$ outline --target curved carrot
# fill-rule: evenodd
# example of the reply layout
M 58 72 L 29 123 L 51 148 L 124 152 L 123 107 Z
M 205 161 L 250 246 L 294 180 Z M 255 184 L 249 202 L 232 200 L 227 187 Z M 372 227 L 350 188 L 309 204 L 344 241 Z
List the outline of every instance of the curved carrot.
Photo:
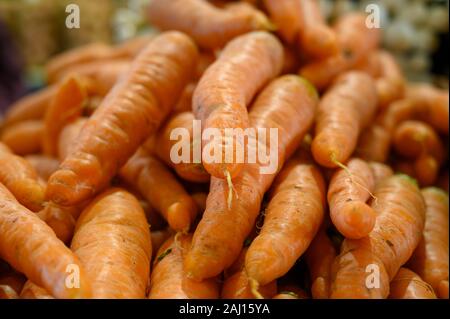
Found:
M 144 49 L 134 61 L 130 70 L 116 85 L 105 98 L 99 107 L 84 126 L 71 153 L 62 163 L 60 169 L 50 177 L 47 188 L 47 197 L 56 203 L 66 206 L 74 205 L 90 197 L 106 186 L 119 169 L 149 135 L 154 132 L 169 113 L 192 74 L 197 54 L 197 50 L 191 39 L 179 32 L 167 32 L 157 37 Z
M 263 2 L 265 7 L 268 12 L 271 19 L 275 25 L 277 29 L 277 31 L 285 42 L 293 45 L 297 43 L 301 29 L 303 25 L 302 21 L 303 17 L 301 13 L 301 8 L 300 6 L 301 0 L 264 0 Z
M 44 129 L 43 121 L 39 120 L 26 120 L 10 125 L 3 130 L 1 134 L 0 141 L 8 146 L 15 154 L 23 156 L 29 154 L 39 153 L 41 149 L 41 141 Z
M 170 1 L 160 0 L 151 0 L 147 9 L 147 16 L 151 24 L 162 30 L 177 30 L 185 33 L 191 36 L 200 47 L 210 49 L 220 48 L 235 37 L 248 32 L 256 30 L 269 30 L 273 27 L 266 16 L 258 10 L 250 6 L 243 7 L 242 4 L 237 8 L 222 9 L 216 7 L 204 0 L 174 0 Z
M 325 182 L 318 168 L 310 161 L 300 156 L 296 156 L 289 161 L 278 175 L 272 186 L 269 205 L 265 210 L 265 220 L 259 234 L 251 243 L 246 256 L 245 266 L 248 276 L 259 284 L 264 285 L 282 276 L 288 272 L 310 244 L 323 220 L 326 199 Z
M 0 148 L 0 182 L 8 188 L 22 205 L 33 211 L 38 211 L 43 208 L 45 200 L 45 187 L 39 180 L 37 173 L 28 161 L 21 157 L 15 155 L 8 151 L 7 148 Z
M 376 219 L 376 215 L 373 209 L 366 203 L 375 187 L 375 179 L 372 171 L 367 162 L 357 158 L 351 158 L 346 165 L 346 169 L 340 168 L 334 173 L 329 184 L 327 197 L 330 209 L 330 216 L 334 225 L 341 234 L 347 238 L 357 239 L 367 236 L 374 227 Z
M 72 122 L 67 124 L 61 131 L 59 135 L 58 144 L 58 156 L 61 161 L 65 159 L 71 152 L 76 142 L 77 138 L 88 119 L 84 117 L 80 117 Z
M 394 101 L 402 98 L 404 94 L 405 88 L 405 80 L 400 67 L 393 56 L 386 51 L 382 50 L 377 53 L 380 66 L 380 75 L 376 80 L 376 84 L 378 99 L 378 103 L 380 108 L 385 108 Z
M 0 200 L 2 209 L 0 211 L 0 256 L 19 272 L 23 273 L 31 280 L 46 289 L 58 298 L 90 298 L 90 281 L 78 259 L 55 235 L 51 228 L 41 221 L 38 216 L 19 204 L 8 190 L 0 182 Z M 78 275 L 74 281 L 79 281 L 74 286 L 69 276 L 73 273 Z M 78 271 L 71 270 L 72 268 Z
M 427 283 L 420 278 L 417 274 L 406 268 L 402 267 L 398 272 L 391 282 L 390 287 L 389 299 L 436 299 L 436 296 L 432 287 Z
M 20 298 L 23 299 L 54 299 L 54 297 L 49 294 L 44 288 L 40 287 L 28 280 L 25 284 L 20 294 Z
M 276 172 L 261 174 L 260 168 L 264 166 L 258 162 L 245 164 L 242 172 L 233 182 L 233 187 L 236 195 L 230 206 L 226 199 L 229 188 L 227 182 L 222 179 L 211 177 L 210 192 L 207 199 L 207 206 L 202 218 L 194 233 L 192 247 L 186 257 L 185 263 L 186 271 L 194 278 L 199 279 L 208 278 L 216 275 L 232 264 L 238 256 L 245 238 L 251 231 L 259 212 L 263 195 L 270 185 L 285 159 L 289 157 L 301 143 L 305 135 L 311 127 L 318 100 L 317 93 L 308 82 L 297 76 L 289 75 L 278 78 L 270 83 L 260 94 L 253 105 L 250 112 L 250 123 L 252 127 L 264 129 L 273 128 L 278 130 L 278 160 Z M 266 147 L 273 150 L 274 145 L 266 141 Z
M 202 142 L 203 150 L 210 149 L 215 152 L 220 151 L 220 163 L 207 161 L 203 158 L 204 168 L 213 176 L 219 178 L 226 178 L 228 173 L 232 179 L 238 175 L 243 165 L 235 159 L 238 145 L 241 144 L 236 136 L 226 136 L 225 129 L 246 129 L 249 125 L 247 107 L 256 93 L 271 79 L 281 72 L 283 57 L 283 49 L 279 41 L 269 33 L 263 32 L 253 32 L 248 34 L 237 37 L 228 44 L 214 64 L 210 66 L 198 83 L 193 96 L 193 111 L 196 118 L 202 121 L 202 130 L 213 128 L 219 130 L 222 135 Z M 233 158 L 226 158 L 229 154 Z
M 98 195 L 81 214 L 77 221 L 75 232 L 71 245 L 71 249 L 79 258 L 85 267 L 87 273 L 92 279 L 92 293 L 94 298 L 144 298 L 150 270 L 151 248 L 150 230 L 143 211 L 137 199 L 129 193 L 119 188 L 111 188 Z
M 155 158 L 142 152 L 137 152 L 120 171 L 120 176 L 125 179 L 128 183 L 135 186 L 139 191 L 148 201 L 164 218 L 168 223 L 170 227 L 176 231 L 182 231 L 187 232 L 195 218 L 198 210 L 194 201 L 172 174 L 162 163 Z
M 29 156 L 25 156 L 25 158 L 31 165 L 35 170 L 39 177 L 43 179 L 45 181 L 47 181 L 50 176 L 58 169 L 60 163 L 57 159 L 43 155 L 27 155 Z
M 63 80 L 50 104 L 46 111 L 44 119 L 44 127 L 42 139 L 42 143 L 43 153 L 49 156 L 57 156 L 57 146 L 59 134 L 63 127 L 68 123 L 76 119 L 82 115 L 82 110 L 87 98 L 87 91 L 82 79 L 75 76 L 70 76 Z
M 160 248 L 154 263 L 153 269 L 150 281 L 150 286 L 149 299 L 217 299 L 219 296 L 219 287 L 217 278 L 213 278 L 201 281 L 194 281 L 186 276 L 186 273 L 183 268 L 183 258 L 189 248 L 191 241 L 191 235 L 182 235 L 176 238 L 174 237 L 169 238 Z
M 375 186 L 381 182 L 386 178 L 392 176 L 394 173 L 391 167 L 385 164 L 373 161 L 368 163 L 372 172 L 374 179 Z
M 448 220 L 449 199 L 447 194 L 439 189 L 435 188 L 424 188 L 422 194 L 426 203 L 426 212 L 425 227 L 423 233 L 423 237 L 407 265 L 420 276 L 424 280 L 432 286 L 439 298 L 443 298 L 441 291 L 441 285 L 445 285 L 443 282 L 447 281 L 447 287 L 448 289 L 449 272 L 449 237 L 449 218 Z M 447 291 L 447 299 L 448 297 L 448 290 Z
M 345 239 L 341 247 L 341 252 L 334 262 L 333 269 L 333 280 L 331 294 L 331 298 L 386 298 L 389 293 L 389 282 L 393 279 L 400 268 L 411 256 L 420 240 L 425 220 L 425 204 L 422 196 L 414 180 L 405 175 L 395 175 L 386 179 L 377 186 L 374 194 L 377 200 L 372 202 L 372 208 L 378 213 L 375 227 L 369 235 L 361 239 Z M 374 278 L 369 277 L 372 273 Z
M 331 272 L 332 264 L 337 255 L 337 254 L 332 242 L 326 234 L 324 227 L 322 227 L 314 238 L 305 254 L 307 264 L 312 284 L 311 285 L 311 294 L 314 299 L 328 299 L 331 292 Z
M 363 128 L 367 127 L 373 116 L 376 110 L 376 103 L 377 99 L 374 81 L 367 74 L 357 71 L 353 71 L 344 74 L 337 78 L 333 85 L 320 101 L 316 118 L 316 122 L 315 135 L 311 147 L 314 158 L 320 165 L 331 168 L 338 167 L 340 163 L 346 162 L 353 152 L 356 147 L 358 137 Z

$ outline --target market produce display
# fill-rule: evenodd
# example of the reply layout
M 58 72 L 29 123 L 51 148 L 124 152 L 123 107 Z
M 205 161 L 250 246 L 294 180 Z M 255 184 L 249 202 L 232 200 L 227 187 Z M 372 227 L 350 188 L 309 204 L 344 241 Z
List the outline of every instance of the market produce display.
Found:
M 53 56 L 45 65 L 47 86 L 12 103 L 0 122 L 0 298 L 46 299 L 57 298 L 241 299 L 326 299 L 330 298 L 369 299 L 449 299 L 449 241 L 448 152 L 449 90 L 421 82 L 410 82 L 395 55 L 381 44 L 387 40 L 380 29 L 367 26 L 367 13 L 342 12 L 331 23 L 318 0 L 215 1 L 199 0 L 151 0 L 145 9 L 148 24 L 159 31 L 112 45 L 96 42 Z

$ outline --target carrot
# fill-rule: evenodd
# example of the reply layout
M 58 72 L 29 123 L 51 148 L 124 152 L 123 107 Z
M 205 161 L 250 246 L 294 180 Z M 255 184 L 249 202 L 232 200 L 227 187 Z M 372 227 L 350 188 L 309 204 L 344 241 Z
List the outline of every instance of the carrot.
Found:
M 59 162 L 57 159 L 43 155 L 37 155 L 31 155 L 25 156 L 25 158 L 31 165 L 42 180 L 47 181 L 50 176 L 57 170 L 59 166 Z
M 114 53 L 113 55 L 117 57 L 127 57 L 132 58 L 136 57 L 144 47 L 153 40 L 154 40 L 157 34 L 152 32 L 131 38 L 120 43 L 113 48 Z
M 0 182 L 10 190 L 21 204 L 33 211 L 39 211 L 44 205 L 45 186 L 39 181 L 38 176 L 36 172 L 28 161 L 21 157 L 15 155 L 8 151 L 8 149 L 0 147 Z
M 172 112 L 172 114 L 177 114 L 185 112 L 190 112 L 192 109 L 192 98 L 196 85 L 196 83 L 189 83 L 184 89 L 181 96 L 175 106 Z
M 119 188 L 110 188 L 97 196 L 83 211 L 77 221 L 74 235 L 71 246 L 72 251 L 79 257 L 92 281 L 92 288 L 93 298 L 144 298 L 149 275 L 151 254 L 152 250 L 149 227 L 146 221 L 145 215 L 137 199 L 129 193 Z
M 78 259 L 55 235 L 51 228 L 41 221 L 38 216 L 19 204 L 8 190 L 0 183 L 0 204 L 2 208 L 0 212 L 0 256 L 18 271 L 26 275 L 29 279 L 48 290 L 53 295 L 58 298 L 85 298 L 90 297 L 90 281 Z M 72 281 L 69 276 L 73 273 L 79 276 Z M 32 230 L 32 236 L 29 235 Z M 71 270 L 73 268 L 78 271 Z
M 417 274 L 406 268 L 402 267 L 392 281 L 391 280 L 389 299 L 436 299 L 436 296 L 432 287 L 427 283 L 420 278 Z
M 448 287 L 449 273 L 448 266 L 449 246 L 448 241 L 449 227 L 448 215 L 449 203 L 448 194 L 437 188 L 431 187 L 422 190 L 422 194 L 425 200 L 426 206 L 426 217 L 425 226 L 422 239 L 408 263 L 408 267 L 419 275 L 424 280 L 431 285 L 439 297 L 443 298 L 441 291 L 441 286 L 446 281 Z
M 191 196 L 196 203 L 198 208 L 199 208 L 199 211 L 202 212 L 206 209 L 206 206 L 207 194 L 203 192 L 196 192 L 191 195 Z
M 319 104 L 316 119 L 315 135 L 312 144 L 312 151 L 314 158 L 320 165 L 331 168 L 338 167 L 340 163 L 346 162 L 355 149 L 360 132 L 368 125 L 375 113 L 377 100 L 374 82 L 367 74 L 357 71 L 353 71 L 344 74 L 337 78 L 333 85 L 322 98 Z
M 339 48 L 338 40 L 334 31 L 327 24 L 321 12 L 320 5 L 317 0 L 301 0 L 299 9 L 301 14 L 301 26 L 299 35 L 300 37 L 300 50 L 304 50 L 306 54 L 314 58 L 324 58 L 338 54 Z
M 225 44 L 237 36 L 255 30 L 269 30 L 273 27 L 270 22 L 264 14 L 250 6 L 241 4 L 238 8 L 234 7 L 221 9 L 216 7 L 204 0 L 174 0 L 170 1 L 160 0 L 151 0 L 147 9 L 147 16 L 151 24 L 161 30 L 177 30 L 185 33 L 191 36 L 200 47 L 208 49 L 222 48 Z
M 379 56 L 379 51 L 374 51 L 367 56 L 355 65 L 354 69 L 360 71 L 366 72 L 367 73 L 371 76 L 376 79 L 380 77 L 382 73 L 382 69 L 381 62 Z
M 380 49 L 377 53 L 380 66 L 380 76 L 377 78 L 376 83 L 378 99 L 378 103 L 380 108 L 385 108 L 394 101 L 402 98 L 404 94 L 405 88 L 405 81 L 400 67 L 393 56 L 386 51 Z
M 333 28 L 337 36 L 339 45 L 341 49 L 338 54 L 322 59 L 314 61 L 304 66 L 300 70 L 300 75 L 304 77 L 311 82 L 320 90 L 326 88 L 333 80 L 337 76 L 341 73 L 349 70 L 356 66 L 367 57 L 369 53 L 377 48 L 380 38 L 380 30 L 376 28 L 369 29 L 366 25 L 366 15 L 358 13 L 351 13 L 343 16 L 338 19 Z
M 275 180 L 269 197 L 270 201 L 265 211 L 264 223 L 259 234 L 250 245 L 246 256 L 245 267 L 249 278 L 256 281 L 259 285 L 264 285 L 284 275 L 292 268 L 296 261 L 305 251 L 313 239 L 323 220 L 326 199 L 325 182 L 318 168 L 303 154 L 299 154 L 286 163 L 284 167 Z
M 153 260 L 158 256 L 158 252 L 160 248 L 168 239 L 174 235 L 174 233 L 172 229 L 168 227 L 167 228 L 160 230 L 154 231 L 152 230 L 151 234 L 152 250 L 152 260 Z M 153 228 L 153 224 L 152 227 Z
M 65 159 L 68 155 L 72 153 L 72 149 L 76 143 L 77 138 L 88 119 L 84 117 L 80 117 L 72 122 L 67 124 L 61 131 L 59 135 L 58 142 L 58 156 L 61 161 Z
M 26 120 L 9 126 L 5 128 L 2 132 L 1 136 L 0 141 L 7 145 L 14 153 L 21 156 L 30 154 L 39 153 L 41 149 L 41 139 L 43 134 L 44 128 L 43 122 L 40 120 Z
M 44 288 L 40 287 L 28 280 L 25 284 L 20 294 L 20 298 L 23 299 L 54 299 L 54 297 L 49 294 Z
M 165 219 L 173 230 L 187 232 L 196 216 L 198 209 L 194 201 L 172 174 L 160 161 L 144 152 L 139 152 L 134 155 L 120 171 L 120 176 L 128 183 L 135 186 L 139 191 L 147 200 Z
M 59 134 L 64 126 L 82 115 L 82 110 L 87 98 L 87 92 L 83 79 L 73 76 L 69 76 L 68 78 L 64 79 L 60 85 L 45 114 L 44 121 L 44 127 L 42 139 L 42 143 L 43 153 L 49 156 L 57 156 L 57 146 Z
M 431 155 L 427 154 L 423 154 L 418 157 L 415 161 L 413 165 L 414 176 L 422 187 L 434 185 L 437 179 L 439 172 L 439 163 L 436 158 Z
M 368 163 L 371 169 L 374 179 L 375 186 L 385 179 L 386 178 L 392 176 L 394 173 L 391 167 L 385 164 L 373 161 Z
M 197 81 L 201 78 L 208 67 L 214 63 L 216 59 L 216 55 L 213 53 L 209 51 L 200 51 L 196 67 L 195 73 L 194 80 Z
M 46 224 L 52 228 L 58 239 L 59 239 L 66 244 L 70 244 L 71 239 L 72 239 L 75 226 L 76 220 L 81 212 L 82 208 L 77 206 L 71 207 L 61 207 L 50 202 L 46 206 L 44 209 L 37 213 L 37 214 Z
M 377 220 L 374 228 L 369 235 L 361 239 L 345 239 L 342 244 L 340 255 L 335 259 L 332 272 L 333 276 L 331 294 L 331 298 L 386 298 L 389 294 L 389 282 L 393 279 L 400 268 L 411 256 L 420 240 L 425 220 L 425 204 L 419 189 L 413 180 L 405 175 L 395 175 L 386 179 L 377 186 L 375 192 L 376 201 L 372 202 L 372 208 L 377 212 Z M 369 277 L 372 273 L 374 278 Z
M 192 278 L 199 279 L 213 277 L 232 264 L 239 254 L 246 236 L 251 232 L 254 223 L 258 215 L 263 195 L 271 184 L 277 172 L 269 173 L 261 174 L 260 169 L 263 165 L 257 161 L 256 163 L 246 163 L 242 172 L 233 182 L 236 197 L 231 204 L 227 201 L 228 183 L 222 179 L 212 177 L 205 211 L 201 220 L 194 233 L 192 247 L 186 257 L 185 264 L 186 270 Z M 274 128 L 278 130 L 278 162 L 277 171 L 279 170 L 283 163 L 296 149 L 311 126 L 318 99 L 317 93 L 308 82 L 297 76 L 287 75 L 279 78 L 270 83 L 260 94 L 253 105 L 250 112 L 250 126 L 257 128 Z M 270 149 L 274 147 L 267 141 L 266 148 Z
M 134 191 L 134 192 L 130 190 L 131 193 L 139 199 L 140 204 L 143 209 L 146 216 L 147 222 L 151 225 L 152 231 L 159 230 L 161 230 L 167 226 L 167 225 L 166 221 L 162 218 L 160 214 L 156 212 L 150 204 L 144 199 L 142 199 L 142 195 L 140 195 L 138 191 Z
M 256 93 L 272 78 L 281 72 L 283 57 L 283 50 L 281 45 L 275 37 L 266 32 L 253 32 L 237 38 L 228 43 L 215 63 L 209 67 L 195 89 L 193 97 L 193 112 L 196 118 L 202 121 L 203 130 L 213 128 L 220 130 L 221 135 L 209 140 L 202 141 L 203 150 L 208 149 L 220 152 L 220 163 L 206 161 L 203 157 L 203 165 L 207 172 L 218 178 L 235 178 L 239 173 L 243 165 L 236 161 L 236 149 L 240 143 L 237 136 L 226 136 L 225 129 L 246 129 L 249 125 L 247 107 Z M 224 157 L 228 154 L 233 156 L 230 158 Z
M 139 55 L 134 61 L 130 70 L 115 86 L 83 127 L 82 131 L 79 135 L 70 155 L 62 162 L 60 169 L 50 177 L 47 188 L 47 197 L 59 205 L 70 206 L 76 204 L 90 197 L 106 186 L 118 170 L 137 149 L 147 136 L 155 132 L 172 108 L 191 76 L 197 55 L 197 51 L 193 42 L 186 36 L 177 32 L 167 32 L 154 39 Z
M 182 235 L 177 238 L 173 236 L 166 241 L 161 247 L 158 252 L 157 257 L 154 262 L 153 270 L 150 281 L 150 286 L 149 299 L 217 299 L 219 296 L 219 287 L 217 278 L 213 278 L 201 281 L 194 281 L 186 276 L 186 272 L 183 268 L 183 259 L 190 246 L 192 235 Z
M 303 25 L 302 21 L 303 17 L 301 13 L 301 0 L 264 0 L 263 3 L 265 7 L 269 14 L 270 19 L 272 20 L 276 27 L 278 32 L 283 40 L 287 43 L 292 45 L 297 44 L 299 37 L 301 29 Z
M 46 87 L 41 90 L 34 92 L 20 99 L 10 106 L 7 111 L 4 118 L 2 125 L 3 128 L 13 124 L 28 120 L 37 120 L 42 119 L 49 104 L 55 93 L 56 93 L 57 87 L 52 85 Z
M 323 226 L 314 238 L 305 254 L 306 260 L 308 267 L 312 284 L 311 285 L 311 294 L 314 299 L 328 299 L 331 291 L 331 270 L 332 264 L 337 254 L 332 242 L 327 235 Z

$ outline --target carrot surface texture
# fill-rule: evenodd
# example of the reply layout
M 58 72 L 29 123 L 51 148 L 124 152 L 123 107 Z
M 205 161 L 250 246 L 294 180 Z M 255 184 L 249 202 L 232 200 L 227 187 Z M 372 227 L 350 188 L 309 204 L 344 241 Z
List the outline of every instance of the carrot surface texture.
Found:
M 41 142 L 44 129 L 44 123 L 40 120 L 26 120 L 10 125 L 4 129 L 1 133 L 0 141 L 8 146 L 15 154 L 23 156 L 25 155 L 39 153 L 42 147 Z
M 47 197 L 55 203 L 67 206 L 74 205 L 92 196 L 106 186 L 119 169 L 137 149 L 148 136 L 156 131 L 168 114 L 191 77 L 197 56 L 197 49 L 191 39 L 183 34 L 175 31 L 164 33 L 157 37 L 144 48 L 132 64 L 131 69 L 121 79 L 105 98 L 84 126 L 71 152 L 62 163 L 60 169 L 50 177 L 47 188 Z
M 77 221 L 75 232 L 71 245 L 71 249 L 80 259 L 92 281 L 92 298 L 145 298 L 150 269 L 150 262 L 152 251 L 149 226 L 146 220 L 145 214 L 136 198 L 129 193 L 119 188 L 111 188 L 98 195 L 83 211 Z
M 402 267 L 391 282 L 390 286 L 390 290 L 389 299 L 436 299 L 436 296 L 431 286 L 420 278 L 417 274 L 410 270 L 406 268 Z
M 425 220 L 425 202 L 415 181 L 406 175 L 395 175 L 386 179 L 377 186 L 374 194 L 377 199 L 372 202 L 372 207 L 377 214 L 376 224 L 368 236 L 361 239 L 345 239 L 342 244 L 340 255 L 335 259 L 332 270 L 332 277 L 331 298 L 387 298 L 389 294 L 389 284 L 402 265 L 406 263 L 419 243 L 421 238 Z
M 260 162 L 252 163 L 246 163 L 242 172 L 233 182 L 235 194 L 230 208 L 228 204 L 228 183 L 222 179 L 212 177 L 207 202 L 206 209 L 193 237 L 192 248 L 186 256 L 185 265 L 187 271 L 194 279 L 201 279 L 213 277 L 232 264 L 239 254 L 246 236 L 250 233 L 259 212 L 262 198 L 272 182 L 285 159 L 289 157 L 300 144 L 304 136 L 311 127 L 315 110 L 318 102 L 317 93 L 308 82 L 297 76 L 287 75 L 274 80 L 262 91 L 251 108 L 250 115 L 250 123 L 251 127 L 267 129 L 275 127 L 278 131 L 277 172 L 261 174 L 260 168 L 264 165 Z M 267 139 L 266 150 L 270 150 L 273 146 Z

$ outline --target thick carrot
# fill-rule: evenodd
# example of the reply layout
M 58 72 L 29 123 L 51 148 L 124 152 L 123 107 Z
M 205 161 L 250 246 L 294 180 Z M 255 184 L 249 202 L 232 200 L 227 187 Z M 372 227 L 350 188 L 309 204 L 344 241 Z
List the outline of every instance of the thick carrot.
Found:
M 41 221 L 38 216 L 19 204 L 8 190 L 0 183 L 0 200 L 2 209 L 0 211 L 0 256 L 18 271 L 26 275 L 29 279 L 48 290 L 53 295 L 58 298 L 90 298 L 90 280 L 76 256 L 57 238 L 51 228 Z
M 273 27 L 270 22 L 264 14 L 258 10 L 250 6 L 236 8 L 222 9 L 216 7 L 204 0 L 174 0 L 170 1 L 160 0 L 151 0 L 147 9 L 147 16 L 151 24 L 162 30 L 176 30 L 181 31 L 191 36 L 200 47 L 208 49 L 222 48 L 225 44 L 237 36 L 255 30 L 269 30 Z
M 378 96 L 378 103 L 380 108 L 385 108 L 394 101 L 402 98 L 404 94 L 405 88 L 405 80 L 400 67 L 393 56 L 386 51 L 380 50 L 377 54 L 380 66 L 380 74 L 376 81 L 377 92 Z
M 94 298 L 144 298 L 149 275 L 152 250 L 149 227 L 144 213 L 137 199 L 129 193 L 119 188 L 111 188 L 98 195 L 85 209 L 78 219 L 71 245 L 72 251 L 79 257 L 92 281 L 92 292 Z
M 154 39 L 139 55 L 133 62 L 131 69 L 115 86 L 83 127 L 71 152 L 62 163 L 60 169 L 50 177 L 47 188 L 47 197 L 56 203 L 67 206 L 76 204 L 90 197 L 106 186 L 119 169 L 136 150 L 146 137 L 155 132 L 168 114 L 191 77 L 197 54 L 197 49 L 191 39 L 178 32 L 167 32 Z
M 265 7 L 269 14 L 269 16 L 275 25 L 277 29 L 277 31 L 285 42 L 292 45 L 298 44 L 298 41 L 301 29 L 303 25 L 302 21 L 303 17 L 301 13 L 301 5 L 300 7 L 301 0 L 264 0 L 263 3 Z
M 313 58 L 325 58 L 331 56 L 336 55 L 340 49 L 335 31 L 330 28 L 326 23 L 325 19 L 321 11 L 319 2 L 316 0 L 301 0 L 299 9 L 301 14 L 301 24 L 299 36 L 300 47 L 300 51 L 304 51 L 309 56 Z
M 218 178 L 211 178 L 210 191 L 207 200 L 207 206 L 202 219 L 197 227 L 193 237 L 192 248 L 186 256 L 185 264 L 186 270 L 193 278 L 200 279 L 213 277 L 232 264 L 239 254 L 246 236 L 250 233 L 260 210 L 262 198 L 286 158 L 290 156 L 300 144 L 305 135 L 311 127 L 318 100 L 317 93 L 309 83 L 301 78 L 293 75 L 287 75 L 279 78 L 270 83 L 260 94 L 253 105 L 250 112 L 250 123 L 252 127 L 263 129 L 273 128 L 278 130 L 278 151 L 275 150 L 278 160 L 276 172 L 260 172 L 263 166 L 260 162 L 252 163 L 246 163 L 242 172 L 233 182 L 234 191 L 236 195 L 230 206 L 227 200 L 229 188 L 227 182 Z M 274 145 L 266 140 L 266 150 L 273 150 Z
M 13 124 L 28 120 L 37 120 L 42 119 L 49 104 L 55 93 L 56 93 L 57 87 L 53 85 L 50 85 L 36 92 L 34 92 L 20 99 L 9 107 L 6 113 L 1 125 L 3 128 Z
M 168 223 L 170 227 L 176 231 L 188 231 L 198 211 L 194 201 L 165 165 L 155 158 L 142 151 L 138 151 L 127 163 L 120 171 L 120 175 L 128 183 L 134 186 L 147 200 L 164 218 Z
M 408 267 L 417 273 L 424 280 L 432 286 L 436 293 L 441 298 L 445 298 L 441 293 L 441 286 L 448 285 L 449 275 L 449 218 L 448 214 L 449 204 L 448 194 L 437 188 L 424 188 L 422 194 L 426 203 L 426 217 L 425 226 L 422 239 L 408 263 Z M 448 289 L 447 291 L 447 299 L 448 297 Z
M 82 78 L 74 76 L 69 76 L 61 82 L 55 95 L 46 111 L 44 119 L 44 128 L 42 136 L 42 145 L 43 153 L 49 156 L 57 156 L 57 147 L 59 135 L 64 126 L 81 116 L 83 108 L 87 98 L 87 90 Z
M 29 280 L 25 283 L 25 284 L 20 294 L 20 298 L 23 299 L 54 299 L 54 297 L 49 294 L 44 288 L 38 286 Z
M 327 92 L 320 101 L 316 118 L 315 135 L 312 144 L 312 151 L 314 158 L 320 165 L 331 168 L 339 167 L 339 163 L 346 162 L 355 149 L 360 132 L 369 124 L 376 110 L 377 100 L 375 85 L 371 77 L 364 73 L 357 71 L 353 71 L 344 74 L 337 78 L 333 85 Z
M 333 223 L 337 230 L 346 238 L 358 239 L 367 236 L 374 227 L 376 219 L 375 211 L 366 203 L 370 197 L 375 187 L 375 179 L 372 171 L 368 163 L 358 158 L 352 158 L 347 162 L 346 167 L 337 169 L 333 175 L 329 183 L 327 196 L 330 209 L 330 216 Z
M 39 178 L 36 172 L 29 162 L 23 158 L 10 153 L 7 148 L 0 147 L 0 182 L 13 193 L 16 199 L 23 205 L 33 211 L 38 211 L 43 208 L 45 200 L 45 186 L 39 180 Z
M 389 299 L 436 299 L 436 296 L 432 287 L 427 283 L 420 278 L 417 274 L 410 270 L 406 268 L 402 267 L 398 272 L 390 284 L 390 288 Z
M 173 236 L 164 243 L 159 250 L 155 260 L 150 281 L 150 286 L 149 299 L 217 299 L 219 296 L 219 286 L 217 278 L 213 278 L 200 281 L 194 281 L 187 277 L 185 270 L 183 268 L 183 259 L 190 246 L 192 235 L 181 235 L 176 238 Z
M 331 292 L 331 270 L 332 264 L 337 254 L 332 242 L 327 235 L 324 227 L 322 227 L 314 238 L 305 254 L 307 264 L 311 280 L 311 294 L 314 299 L 328 299 Z
M 340 254 L 335 260 L 333 266 L 333 280 L 331 292 L 331 298 L 386 298 L 389 294 L 389 282 L 393 279 L 400 268 L 411 256 L 420 240 L 425 220 L 425 204 L 422 196 L 414 180 L 405 175 L 395 175 L 386 179 L 377 186 L 374 194 L 377 199 L 371 205 L 378 215 L 374 229 L 368 236 L 361 239 L 345 239 L 342 244 Z
M 195 117 L 202 121 L 202 130 L 213 128 L 219 130 L 222 135 L 208 139 L 202 141 L 203 150 L 209 149 L 215 152 L 220 151 L 219 163 L 206 161 L 203 157 L 203 164 L 207 172 L 217 178 L 236 177 L 239 173 L 243 165 L 236 160 L 238 144 L 242 146 L 236 135 L 232 136 L 226 136 L 225 129 L 246 129 L 249 125 L 247 107 L 257 92 L 271 79 L 281 72 L 283 57 L 283 49 L 278 39 L 266 32 L 253 32 L 236 38 L 228 43 L 218 59 L 205 73 L 198 83 L 193 96 L 193 109 Z
M 302 153 L 289 160 L 276 178 L 270 194 L 270 201 L 268 206 L 265 210 L 265 220 L 259 234 L 250 245 L 246 257 L 245 266 L 248 276 L 259 284 L 264 285 L 284 275 L 292 268 L 296 261 L 305 251 L 313 239 L 323 220 L 326 199 L 325 182 L 317 166 Z
M 77 138 L 83 127 L 87 123 L 88 119 L 84 117 L 81 117 L 66 125 L 61 131 L 59 135 L 58 144 L 58 156 L 61 161 L 65 159 L 72 151 L 72 149 L 76 143 Z
M 25 156 L 25 158 L 31 165 L 35 170 L 39 177 L 43 179 L 45 181 L 47 181 L 50 176 L 58 169 L 60 163 L 57 159 L 43 155 L 42 155 L 36 154 L 38 155 L 31 155 Z
M 0 141 L 8 146 L 15 154 L 23 156 L 24 155 L 39 153 L 41 150 L 41 140 L 43 135 L 44 127 L 42 120 L 25 120 L 11 125 L 7 127 L 3 130 L 1 134 Z
M 375 186 L 385 179 L 386 178 L 392 176 L 394 173 L 391 167 L 385 164 L 373 161 L 368 163 L 372 172 L 374 178 Z

